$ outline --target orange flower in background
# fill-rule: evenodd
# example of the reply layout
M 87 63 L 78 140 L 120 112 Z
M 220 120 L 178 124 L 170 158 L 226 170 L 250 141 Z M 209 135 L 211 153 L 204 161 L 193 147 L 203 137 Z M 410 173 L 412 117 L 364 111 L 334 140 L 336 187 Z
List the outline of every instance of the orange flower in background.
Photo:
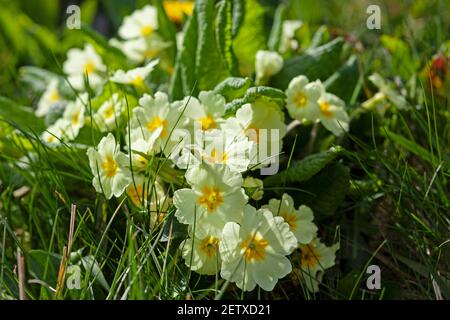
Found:
M 447 78 L 450 74 L 448 71 L 448 67 L 450 63 L 450 56 L 446 56 L 443 54 L 438 54 L 433 57 L 431 64 L 428 70 L 428 76 L 434 88 L 438 89 L 443 89 L 445 83 Z
M 181 23 L 183 16 L 183 14 L 187 15 L 191 15 L 192 13 L 194 4 L 193 1 L 182 1 L 168 0 L 163 2 L 163 5 L 166 12 L 170 20 L 177 23 Z

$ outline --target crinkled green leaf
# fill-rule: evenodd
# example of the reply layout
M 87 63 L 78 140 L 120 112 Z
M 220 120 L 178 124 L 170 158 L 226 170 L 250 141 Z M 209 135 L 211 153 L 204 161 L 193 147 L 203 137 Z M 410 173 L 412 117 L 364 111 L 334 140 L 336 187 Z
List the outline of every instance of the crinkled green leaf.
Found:
M 332 41 L 322 46 L 309 50 L 302 55 L 291 58 L 285 61 L 282 70 L 272 78 L 271 84 L 275 87 L 282 89 L 286 89 L 290 81 L 295 77 L 299 75 L 305 75 L 312 81 L 319 79 L 324 80 L 334 72 L 341 65 L 341 55 L 344 42 L 342 38 L 337 38 Z
M 317 217 L 326 217 L 332 215 L 343 202 L 348 191 L 349 187 L 350 176 L 349 169 L 345 166 L 339 163 L 332 163 L 316 175 L 309 180 L 301 184 L 300 188 L 307 191 L 306 193 L 302 194 L 302 203 L 310 207 L 314 212 Z
M 266 30 L 265 18 L 266 10 L 258 0 L 245 0 L 245 13 L 243 22 L 234 40 L 233 47 L 239 62 L 239 69 L 242 75 L 249 76 L 254 72 L 255 58 L 258 50 L 265 49 L 267 42 L 267 38 L 268 30 Z
M 228 102 L 234 99 L 236 99 L 244 96 L 247 90 L 252 86 L 253 82 L 250 78 L 233 77 L 229 77 L 217 85 L 214 90 L 215 91 L 225 97 L 226 101 Z
M 216 38 L 218 47 L 227 68 L 231 74 L 237 74 L 237 60 L 233 51 L 232 42 L 232 2 L 223 0 L 218 4 L 218 11 L 216 19 Z
M 264 181 L 264 186 L 275 186 L 306 181 L 318 173 L 327 165 L 343 152 L 343 148 L 336 146 L 338 147 L 333 147 L 326 151 L 310 155 L 301 160 L 292 163 L 289 168 L 275 175 L 267 177 Z
M 243 105 L 247 103 L 252 103 L 258 100 L 263 100 L 274 103 L 280 107 L 280 109 L 284 106 L 286 97 L 283 91 L 275 88 L 262 86 L 258 86 L 256 87 L 252 87 L 247 90 L 244 97 L 236 99 L 232 101 L 226 105 L 227 114 L 233 113 Z

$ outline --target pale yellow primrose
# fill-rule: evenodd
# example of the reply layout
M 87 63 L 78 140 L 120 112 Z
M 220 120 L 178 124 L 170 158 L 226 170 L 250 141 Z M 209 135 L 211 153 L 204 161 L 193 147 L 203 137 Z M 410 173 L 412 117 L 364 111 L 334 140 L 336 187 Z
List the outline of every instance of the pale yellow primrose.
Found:
M 111 199 L 113 196 L 120 197 L 130 183 L 131 181 L 131 175 L 129 169 L 129 159 L 127 155 L 120 151 L 120 146 L 117 144 L 113 135 L 110 132 L 106 137 L 102 138 L 96 151 L 93 147 L 88 149 L 87 153 L 91 170 L 94 175 L 93 181 L 93 185 L 96 191 L 104 194 L 107 199 Z
M 248 204 L 244 210 L 244 215 L 242 223 L 228 222 L 223 229 L 222 240 L 219 246 L 219 251 L 222 258 L 222 263 L 221 276 L 225 279 L 235 283 L 240 288 L 245 291 L 252 291 L 257 284 L 263 289 L 267 291 L 271 291 L 279 280 L 291 272 L 292 268 L 291 263 L 287 257 L 297 247 L 297 240 L 282 217 L 273 217 L 272 213 L 266 209 L 257 210 Z
M 152 35 L 158 28 L 157 10 L 154 6 L 146 5 L 142 9 L 136 10 L 130 15 L 124 18 L 122 25 L 119 28 L 118 33 L 122 39 L 133 39 L 143 37 L 148 37 Z
M 181 223 L 192 225 L 195 223 L 207 233 L 214 236 L 219 237 L 225 224 L 230 221 L 241 221 L 243 212 L 243 208 L 247 201 L 247 198 L 242 188 L 242 177 L 240 173 L 231 171 L 227 166 L 215 165 L 212 166 L 205 163 L 190 168 L 186 173 L 186 180 L 191 186 L 190 190 L 186 188 L 175 191 L 173 199 L 174 204 L 177 209 L 175 215 Z
M 295 209 L 294 202 L 291 196 L 285 193 L 282 196 L 281 200 L 273 199 L 269 200 L 269 204 L 262 207 L 268 209 L 276 216 L 281 216 L 288 224 L 290 229 L 296 237 L 299 243 L 308 244 L 316 237 L 318 228 L 313 222 L 314 217 L 313 212 L 309 207 L 302 205 L 297 209 Z
M 80 90 L 85 89 L 85 79 L 87 76 L 88 80 L 89 86 L 94 89 L 98 88 L 103 82 L 102 74 L 106 71 L 106 67 L 103 63 L 101 57 L 96 52 L 92 45 L 86 44 L 83 50 L 76 48 L 70 49 L 67 53 L 67 59 L 63 65 L 63 72 L 68 75 L 68 81 L 75 89 Z
M 324 271 L 335 265 L 336 252 L 339 248 L 339 242 L 329 247 L 320 241 L 320 239 L 316 238 L 308 244 L 301 244 L 299 248 L 300 254 L 300 275 L 309 291 L 316 292 L 319 290 L 318 286 L 322 279 Z
M 221 260 L 219 250 L 220 238 L 207 233 L 201 228 L 195 229 L 195 236 L 193 232 L 191 227 L 190 237 L 182 242 L 179 247 L 182 251 L 182 255 L 185 261 L 185 264 L 193 270 L 200 274 L 211 275 L 217 274 L 221 268 Z

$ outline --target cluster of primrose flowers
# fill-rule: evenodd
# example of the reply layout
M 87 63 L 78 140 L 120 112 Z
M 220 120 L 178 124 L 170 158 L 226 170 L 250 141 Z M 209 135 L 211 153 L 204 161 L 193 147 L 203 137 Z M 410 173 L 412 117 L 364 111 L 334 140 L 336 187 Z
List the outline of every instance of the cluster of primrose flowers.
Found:
M 123 41 L 111 41 L 131 60 L 145 65 L 129 70 L 115 70 L 110 74 L 94 47 L 88 44 L 82 49 L 70 49 L 63 68 L 69 83 L 77 92 L 76 101 L 64 101 L 59 91 L 58 80 L 51 80 L 40 101 L 36 112 L 38 116 L 45 116 L 56 106 L 62 107 L 61 116 L 48 127 L 40 138 L 51 148 L 63 143 L 75 141 L 82 127 L 90 124 L 105 134 L 96 148 L 90 147 L 87 151 L 95 190 L 109 199 L 127 195 L 137 208 L 150 208 L 151 219 L 156 225 L 172 206 L 176 208 L 175 216 L 179 222 L 188 225 L 188 238 L 181 243 L 180 248 L 187 267 L 200 274 L 217 275 L 234 283 L 243 290 L 252 291 L 256 285 L 270 292 L 279 280 L 294 271 L 310 291 L 317 291 L 323 272 L 334 265 L 338 244 L 328 247 L 318 239 L 313 211 L 305 205 L 296 207 L 291 196 L 285 193 L 280 199 L 273 199 L 258 209 L 249 204 L 250 199 L 261 200 L 263 195 L 263 182 L 251 176 L 253 171 L 270 166 L 282 150 L 282 140 L 287 130 L 283 113 L 277 106 L 261 101 L 245 104 L 232 115 L 226 115 L 226 99 L 213 91 L 201 91 L 197 97 L 190 96 L 178 101 L 171 101 L 166 93 L 159 91 L 151 94 L 145 83 L 155 68 L 159 67 L 158 53 L 170 44 L 164 43 L 158 35 L 157 10 L 150 5 L 125 18 L 119 34 Z M 320 81 L 311 82 L 301 75 L 292 80 L 286 92 L 286 105 L 289 115 L 298 121 L 319 122 L 336 136 L 348 131 L 349 119 L 341 99 L 327 92 Z M 176 189 L 171 197 L 160 176 L 149 182 L 148 171 L 155 157 L 164 158 L 180 170 L 185 170 L 185 188 Z M 142 94 L 136 106 L 127 111 L 128 102 L 121 92 L 112 92 L 103 104 L 94 110 L 89 102 L 88 89 L 100 94 L 108 82 L 139 89 Z M 264 83 L 282 68 L 283 60 L 278 52 L 259 51 L 256 56 L 256 83 Z M 291 21 L 283 29 L 286 34 L 283 39 L 283 50 L 292 45 L 293 29 L 301 25 Z M 116 130 L 122 130 L 127 145 L 122 147 L 113 134 Z

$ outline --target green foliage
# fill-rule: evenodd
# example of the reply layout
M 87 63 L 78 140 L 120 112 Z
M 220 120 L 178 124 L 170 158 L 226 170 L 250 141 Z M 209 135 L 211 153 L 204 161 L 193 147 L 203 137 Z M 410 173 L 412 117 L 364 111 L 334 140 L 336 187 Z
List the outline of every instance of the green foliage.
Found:
M 282 70 L 272 78 L 271 84 L 275 87 L 285 90 L 291 80 L 298 75 L 305 75 L 311 80 L 315 80 L 317 79 L 324 80 L 334 72 L 332 71 L 337 69 L 341 63 L 341 55 L 344 42 L 340 37 L 324 45 L 307 51 L 302 55 L 293 57 L 285 61 Z
M 297 161 L 292 164 L 285 170 L 280 172 L 275 175 L 267 177 L 264 181 L 264 186 L 272 186 L 283 185 L 298 182 L 302 182 L 308 180 L 319 172 L 344 151 L 341 147 L 334 147 L 323 152 L 310 155 L 301 160 Z

